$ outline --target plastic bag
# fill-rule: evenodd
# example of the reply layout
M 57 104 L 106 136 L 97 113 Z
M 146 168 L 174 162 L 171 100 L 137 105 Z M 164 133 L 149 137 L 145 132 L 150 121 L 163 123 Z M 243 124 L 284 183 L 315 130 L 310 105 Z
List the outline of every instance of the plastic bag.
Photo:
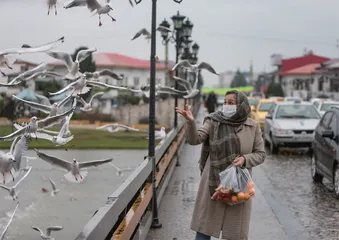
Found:
M 216 200 L 227 203 L 230 205 L 238 204 L 246 201 L 252 198 L 255 194 L 254 184 L 249 172 L 246 168 L 235 167 L 232 165 L 226 169 L 219 174 L 220 178 L 220 184 L 211 198 L 214 200 Z

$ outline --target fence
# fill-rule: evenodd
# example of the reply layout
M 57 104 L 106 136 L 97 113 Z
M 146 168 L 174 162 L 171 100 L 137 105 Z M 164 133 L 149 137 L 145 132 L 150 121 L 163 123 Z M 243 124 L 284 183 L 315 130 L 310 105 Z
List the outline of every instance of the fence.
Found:
M 152 196 L 152 183 L 149 179 L 152 172 L 152 161 L 145 156 L 145 159 L 131 175 L 121 184 L 119 188 L 110 195 L 105 205 L 98 210 L 89 221 L 74 240 L 107 240 L 111 239 L 122 240 L 135 239 L 133 240 L 145 239 L 152 222 L 151 202 Z M 185 143 L 185 137 L 184 120 L 179 118 L 180 120 L 177 127 L 172 129 L 168 134 L 162 145 L 156 150 L 155 155 L 157 168 L 156 176 L 157 200 L 159 205 L 167 185 L 175 168 L 177 160 L 180 155 L 180 151 Z M 200 96 L 192 100 L 191 110 L 196 117 L 200 107 Z

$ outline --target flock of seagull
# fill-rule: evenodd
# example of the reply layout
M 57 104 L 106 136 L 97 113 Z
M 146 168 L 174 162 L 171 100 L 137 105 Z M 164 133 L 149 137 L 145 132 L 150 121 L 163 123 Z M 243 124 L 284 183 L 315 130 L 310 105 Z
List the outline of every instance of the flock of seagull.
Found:
M 79 64 L 98 50 L 94 48 L 86 49 L 78 51 L 75 61 L 72 60 L 71 54 L 53 50 L 59 44 L 66 40 L 62 37 L 57 40 L 36 46 L 25 44 L 18 48 L 8 49 L 0 53 L 0 72 L 3 76 L 7 76 L 1 69 L 12 69 L 13 64 L 19 55 L 34 53 L 44 53 L 53 58 L 62 61 L 67 68 L 67 74 L 64 75 L 48 70 L 48 65 L 44 62 L 33 68 L 20 74 L 8 83 L 0 83 L 0 87 L 16 87 L 24 85 L 28 81 L 44 77 L 52 77 L 57 78 L 68 83 L 65 87 L 56 92 L 47 93 L 52 97 L 66 92 L 66 97 L 61 101 L 50 104 L 44 104 L 26 100 L 13 95 L 13 99 L 48 114 L 43 120 L 33 116 L 28 123 L 21 124 L 13 123 L 15 131 L 5 136 L 0 136 L 0 141 L 12 141 L 11 147 L 8 153 L 0 151 L 0 181 L 2 180 L 0 187 L 9 193 L 8 198 L 13 199 L 17 204 L 8 223 L 0 236 L 0 240 L 3 240 L 19 205 L 18 187 L 29 175 L 32 168 L 29 164 L 29 159 L 34 159 L 24 155 L 32 138 L 48 140 L 56 146 L 63 146 L 75 139 L 69 128 L 71 118 L 79 103 L 83 106 L 78 109 L 85 112 L 92 111 L 93 99 L 101 97 L 105 91 L 98 92 L 91 96 L 88 103 L 80 96 L 95 88 L 119 90 L 123 89 L 150 97 L 150 85 L 140 87 L 140 89 L 136 89 L 126 86 L 117 86 L 100 82 L 100 77 L 105 76 L 120 81 L 123 77 L 107 69 L 94 72 L 80 72 Z M 64 178 L 70 182 L 75 183 L 82 182 L 88 174 L 87 168 L 99 166 L 107 163 L 115 168 L 118 177 L 125 171 L 131 171 L 131 168 L 120 169 L 112 163 L 112 158 L 79 162 L 75 159 L 67 160 L 41 152 L 37 149 L 34 149 L 38 157 L 46 162 L 59 167 L 66 171 Z M 179 95 L 187 99 L 193 98 L 199 94 L 197 87 L 197 77 L 194 83 L 179 77 L 175 76 L 171 78 L 184 87 L 186 91 L 180 91 L 172 87 L 156 84 L 155 89 L 157 94 Z M 86 6 L 95 14 L 99 15 L 99 23 L 101 27 L 101 14 L 107 14 L 115 21 L 109 14 L 112 9 L 107 0 L 106 5 L 102 6 L 95 0 L 72 0 L 64 5 L 65 9 L 81 6 Z M 202 69 L 218 75 L 211 65 L 205 62 L 193 65 L 187 60 L 179 61 L 172 69 L 172 73 L 181 68 L 196 74 Z M 112 123 L 96 128 L 100 130 L 106 130 L 111 133 L 122 131 L 139 131 L 141 130 L 117 123 Z M 33 225 L 32 229 L 40 232 L 41 239 L 52 239 L 51 232 L 63 230 L 63 226 L 49 226 L 45 232 Z M 132 37 L 132 41 L 144 34 L 146 40 L 150 41 L 151 35 L 144 27 Z M 155 139 L 163 141 L 166 137 L 166 131 L 163 127 L 155 133 Z M 53 180 L 49 178 L 52 188 L 51 193 L 54 197 L 60 191 Z M 48 0 L 48 15 L 51 7 L 55 6 L 55 14 L 57 14 L 56 6 L 57 0 Z M 158 27 L 158 31 L 171 31 L 170 29 L 163 27 Z M 61 126 L 60 131 L 53 131 L 48 128 Z M 23 167 L 22 160 L 26 156 L 26 163 Z

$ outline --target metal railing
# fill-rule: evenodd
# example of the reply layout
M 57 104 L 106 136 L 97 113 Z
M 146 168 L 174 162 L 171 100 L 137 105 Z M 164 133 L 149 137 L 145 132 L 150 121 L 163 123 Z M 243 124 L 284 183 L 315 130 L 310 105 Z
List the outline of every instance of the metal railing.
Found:
M 152 222 L 151 206 L 152 192 L 152 183 L 150 179 L 152 171 L 152 160 L 145 156 L 145 159 L 125 181 L 109 196 L 105 205 L 99 208 L 75 239 L 76 240 L 92 240 L 115 239 L 123 240 L 132 239 L 145 239 Z M 176 165 L 177 158 L 185 142 L 184 118 L 180 120 L 177 127 L 171 130 L 162 144 L 155 152 L 155 157 L 157 168 L 156 174 L 157 200 L 158 206 L 163 194 Z M 191 110 L 196 117 L 200 107 L 200 95 L 196 98 L 192 100 Z

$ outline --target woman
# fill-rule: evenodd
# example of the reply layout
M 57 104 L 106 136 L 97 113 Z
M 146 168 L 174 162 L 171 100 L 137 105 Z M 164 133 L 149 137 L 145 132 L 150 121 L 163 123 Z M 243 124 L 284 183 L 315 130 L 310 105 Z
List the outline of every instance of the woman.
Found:
M 219 173 L 232 164 L 239 167 L 243 166 L 249 169 L 251 174 L 251 168 L 262 163 L 266 156 L 264 149 L 264 145 L 260 128 L 259 123 L 249 118 L 250 108 L 246 95 L 241 92 L 235 91 L 230 91 L 226 93 L 223 107 L 223 111 L 214 112 L 206 117 L 202 126 L 197 130 L 193 116 L 186 104 L 186 110 L 178 108 L 175 110 L 187 120 L 186 129 L 187 140 L 190 145 L 197 145 L 203 142 L 201 157 L 199 162 L 201 174 L 201 179 L 192 218 L 191 229 L 196 232 L 196 240 L 209 240 L 212 236 L 218 239 L 222 231 L 222 239 L 233 240 L 247 240 L 248 238 L 252 201 L 250 200 L 233 206 L 211 199 L 212 195 L 220 182 Z

